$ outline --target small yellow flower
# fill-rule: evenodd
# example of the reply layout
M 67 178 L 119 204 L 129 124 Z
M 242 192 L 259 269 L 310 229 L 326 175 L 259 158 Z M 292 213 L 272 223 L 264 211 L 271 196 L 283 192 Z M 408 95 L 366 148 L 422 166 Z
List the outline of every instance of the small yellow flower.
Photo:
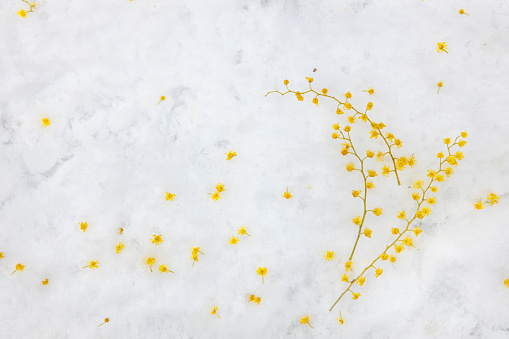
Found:
M 372 181 L 368 181 L 366 184 L 366 188 L 369 189 L 375 188 L 375 187 Z
M 505 285 L 508 289 L 509 287 L 509 279 L 506 279 L 504 282 Z
M 84 233 L 86 231 L 88 227 L 88 223 L 86 222 L 80 222 L 80 231 L 81 229 Z
M 428 204 L 432 204 L 431 205 L 436 203 L 436 198 L 434 197 L 429 197 L 427 200 Z
M 350 132 L 351 130 L 351 128 L 348 124 L 344 129 L 345 132 Z
M 399 234 L 399 232 L 400 232 L 398 228 L 392 228 L 391 231 L 392 234 L 395 235 Z
M 367 110 L 371 110 L 373 106 L 373 103 L 372 102 L 368 102 L 366 109 Z
M 462 160 L 464 157 L 463 153 L 459 151 L 458 150 L 455 154 L 455 158 L 458 160 Z
M 42 121 L 43 125 L 46 127 L 50 125 L 50 120 L 47 118 L 43 118 Z
M 338 107 L 336 111 L 336 114 L 340 115 L 344 113 L 339 107 Z
M 364 276 L 360 276 L 356 281 L 356 283 L 360 285 L 360 286 L 364 286 L 363 285 L 365 282 L 365 278 Z
M 212 199 L 215 201 L 217 201 L 221 198 L 220 193 L 216 191 L 215 193 L 211 194 L 209 193 L 207 194 L 210 194 Z
M 384 165 L 382 169 L 382 175 L 385 176 L 389 176 L 390 172 L 390 170 L 389 166 L 385 165 Z
M 345 263 L 345 267 L 346 271 L 353 271 L 352 268 L 353 263 L 352 261 L 348 261 Z
M 303 101 L 304 99 L 300 92 L 296 92 L 295 94 L 298 100 L 299 101 Z
M 354 300 L 358 299 L 361 295 L 360 293 L 355 293 L 352 291 L 351 290 L 352 295 L 352 299 Z
M 341 280 L 344 282 L 349 282 L 349 278 L 348 278 L 347 274 L 345 274 L 343 275 Z
M 192 253 L 191 258 L 193 261 L 193 265 L 191 266 L 194 266 L 195 262 L 199 262 L 198 253 L 204 254 L 204 253 L 200 251 L 200 247 L 192 247 Z
M 362 217 L 358 216 L 354 218 L 353 221 L 354 224 L 360 226 L 361 224 L 361 218 Z
M 433 186 L 432 185 L 431 190 L 434 194 L 435 193 L 437 192 L 437 187 Z
M 289 83 L 289 81 L 285 79 L 284 81 L 284 85 L 288 85 Z
M 460 15 L 464 15 L 462 14 L 470 15 L 468 13 L 464 13 L 466 12 L 462 9 L 460 9 L 459 12 Z
M 16 263 L 15 269 L 16 270 L 12 272 L 11 275 L 17 271 L 23 272 L 23 269 L 26 267 L 20 263 L 18 263 L 17 265 Z
M 306 78 L 310 84 L 311 83 L 313 82 L 313 78 L 307 77 Z
M 447 177 L 448 177 L 454 173 L 454 172 L 453 168 L 449 167 L 445 168 L 444 172 L 446 173 Z
M 349 110 L 353 108 L 352 107 L 351 103 L 347 102 L 344 104 L 345 109 Z
M 483 209 L 483 205 L 480 199 L 474 206 L 476 207 L 474 208 L 481 210 L 479 209 Z
M 104 318 L 104 322 L 102 324 L 98 325 L 98 327 L 103 325 L 109 322 L 109 318 Z
M 349 123 L 354 124 L 355 122 L 355 118 L 351 116 L 347 116 L 349 117 L 347 119 Z
M 363 90 L 363 92 L 367 92 L 371 95 L 375 93 L 373 92 L 375 92 L 373 88 L 369 87 L 369 89 L 367 90 Z
M 411 167 L 413 168 L 416 164 L 417 162 L 413 154 L 410 158 L 409 160 L 408 158 L 407 164 Z
M 395 263 L 396 261 L 396 257 L 393 255 L 391 255 L 389 260 L 391 263 Z
M 306 317 L 301 318 L 300 323 L 303 324 L 307 324 L 312 328 L 313 328 L 309 323 L 309 316 L 304 316 Z
M 398 148 L 402 147 L 402 141 L 401 143 L 400 139 L 396 139 L 395 138 L 394 143 Z
M 231 238 L 230 236 L 229 243 L 230 244 L 236 244 L 239 240 L 239 239 L 233 236 Z
M 232 150 L 231 150 L 227 153 L 225 153 L 227 156 L 226 160 L 230 161 L 234 156 L 237 156 L 236 152 L 235 152 Z
M 359 197 L 361 193 L 361 191 L 359 190 L 352 190 L 352 194 L 354 198 L 357 197 Z
M 439 174 L 438 173 L 435 177 L 435 179 L 439 182 L 443 182 L 445 180 L 443 175 Z
M 429 216 L 431 212 L 431 208 L 427 206 L 426 206 L 422 208 L 422 212 L 425 214 L 427 215 L 425 216 Z
M 372 232 L 370 229 L 366 228 L 363 233 L 366 237 L 371 238 Z
M 283 193 L 283 197 L 287 199 L 291 199 L 292 197 L 292 196 L 289 191 L 287 186 L 287 190 Z
M 382 208 L 378 207 L 374 209 L 373 212 L 376 216 L 380 216 L 382 213 Z
M 198 262 L 199 261 L 198 254 L 194 254 L 194 252 L 191 256 L 192 261 L 193 259 L 193 265 L 191 266 L 194 266 L 195 262 Z
M 212 315 L 216 315 L 219 319 L 220 318 L 218 314 L 217 315 L 218 308 L 217 306 L 213 306 L 211 312 Z
M 333 251 L 326 251 L 326 255 L 325 253 L 324 258 L 328 261 L 333 261 L 335 255 Z
M 47 278 L 41 282 L 43 285 L 48 285 L 49 281 Z
M 268 275 L 267 274 L 267 268 L 265 267 L 258 267 L 256 271 L 256 273 L 262 277 L 262 285 L 264 282 L 264 276 Z
M 413 246 L 413 242 L 412 238 L 409 237 L 405 237 L 407 238 L 403 239 L 402 243 L 404 243 L 402 244 L 409 247 Z
M 339 321 L 340 325 L 343 325 L 344 323 L 344 318 L 343 320 L 342 316 L 340 311 L 340 317 L 336 319 Z
M 370 130 L 370 138 L 374 138 L 377 139 L 379 134 L 378 133 L 376 130 L 372 130 L 371 132 Z
M 120 242 L 115 248 L 117 254 L 119 254 L 125 247 L 125 245 L 124 244 Z
M 87 268 L 87 267 L 92 269 L 94 270 L 99 267 L 99 262 L 95 260 L 91 260 L 89 263 L 89 265 L 83 267 L 83 268 Z
M 412 194 L 412 199 L 417 201 L 418 199 L 419 201 L 420 197 L 419 193 L 416 192 Z
M 255 302 L 259 305 L 261 301 L 261 297 L 257 297 L 254 295 L 250 295 L 249 297 L 249 301 Z
M 353 98 L 352 97 L 352 95 L 349 90 L 348 92 L 344 94 L 346 98 L 347 99 Z
M 385 261 L 385 260 L 389 259 L 389 255 L 386 253 L 382 253 L 380 257 L 381 259 Z
M 163 240 L 161 234 L 159 235 L 155 235 L 154 233 L 152 241 L 151 242 L 156 245 L 161 245 L 159 244 L 163 242 Z
M 375 275 L 376 279 L 377 278 L 383 273 L 383 269 L 381 268 L 376 268 Z
M 171 200 L 169 201 L 174 201 L 174 200 L 176 196 L 176 195 L 169 192 L 166 192 L 166 201 Z
M 161 264 L 159 268 L 159 271 L 163 273 L 167 273 L 169 272 L 174 273 L 173 271 L 169 270 L 167 266 L 162 264 Z
M 318 97 L 317 99 L 316 97 L 312 99 L 312 103 L 318 106 Z
M 377 154 L 377 161 L 384 161 L 385 154 L 383 152 L 379 151 Z
M 467 142 L 463 140 L 461 140 L 462 141 L 459 141 L 458 145 L 460 146 L 458 147 L 462 147 L 465 146 Z
M 26 11 L 24 9 L 20 9 L 17 13 L 18 15 L 24 18 L 25 16 L 26 18 Z
M 443 85 L 443 81 L 439 81 L 438 85 L 437 83 L 438 89 L 437 94 L 438 94 L 440 89 L 441 89 Z
M 323 87 L 322 92 L 324 95 L 327 95 L 328 91 L 325 87 L 324 89 Z
M 442 140 L 444 141 L 443 142 L 447 145 L 451 143 L 451 139 L 450 138 L 446 138 Z
M 419 235 L 422 231 L 418 225 L 416 228 L 415 226 L 412 230 L 413 232 L 416 236 L 420 236 Z
M 494 193 L 490 193 L 487 198 L 488 202 L 492 205 L 494 204 L 498 204 L 499 197 L 495 194 Z
M 437 52 L 440 53 L 440 52 L 444 52 L 448 53 L 447 48 L 447 44 L 446 46 L 445 42 L 438 42 L 437 45 Z
M 368 151 L 367 149 L 366 154 L 368 158 L 373 158 L 375 154 L 374 153 L 373 151 L 369 150 Z
M 387 131 L 386 138 L 389 139 L 391 142 L 394 138 L 395 140 L 395 138 L 392 133 L 388 132 Z
M 160 100 L 157 104 L 157 105 L 161 103 L 161 102 L 165 100 L 165 96 L 161 96 L 160 99 Z
M 461 132 L 461 137 L 463 138 L 467 138 L 468 137 L 468 133 L 465 131 L 466 132 Z
M 355 165 L 352 163 L 350 163 L 346 165 L 346 167 L 347 171 L 351 172 L 352 171 L 355 169 Z
M 340 128 L 340 127 L 339 123 L 336 123 L 332 125 L 332 128 L 335 130 L 339 130 Z
M 368 170 L 368 176 L 371 177 L 376 177 L 377 175 L 376 171 L 372 170 Z
M 417 189 L 418 189 L 422 188 L 423 182 L 424 181 L 416 180 L 413 185 L 414 188 Z
M 395 252 L 398 253 L 402 252 L 404 250 L 404 246 L 400 244 L 398 245 L 394 245 Z
M 0 252 L 0 261 L 3 257 L 4 259 L 4 253 L 2 252 Z
M 156 263 L 156 259 L 154 257 L 150 257 L 148 258 L 147 258 L 145 262 L 146 262 L 147 265 L 149 265 L 151 273 L 152 271 L 152 266 Z
M 397 218 L 398 216 L 398 218 L 403 220 L 404 219 L 406 218 L 406 212 L 404 211 L 399 211 Z
M 124 232 L 123 228 L 119 228 L 119 233 L 122 234 L 123 234 L 123 230 Z
M 239 235 L 246 235 L 250 236 L 247 232 L 245 228 L 246 227 L 240 227 L 238 231 Z
M 333 133 L 331 134 L 333 135 L 331 135 L 333 139 L 338 139 L 339 138 L 339 134 L 335 132 Z

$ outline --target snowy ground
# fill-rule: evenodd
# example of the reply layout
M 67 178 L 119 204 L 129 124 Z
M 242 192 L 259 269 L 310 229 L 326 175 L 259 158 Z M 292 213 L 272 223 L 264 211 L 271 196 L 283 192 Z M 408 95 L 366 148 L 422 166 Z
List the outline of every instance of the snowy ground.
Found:
M 140 0 L 36 1 L 35 11 L 22 18 L 15 13 L 28 5 L 19 0 L 0 1 L 0 251 L 6 256 L 0 260 L 0 338 L 507 338 L 509 334 L 509 290 L 502 282 L 509 277 L 509 230 L 507 223 L 509 136 L 508 100 L 509 1 L 380 0 L 350 1 L 182 1 Z M 336 116 L 333 102 L 321 99 L 317 108 L 308 95 L 302 103 L 292 95 L 265 94 L 272 90 L 284 90 L 283 79 L 289 79 L 292 90 L 305 90 L 308 76 L 317 90 L 325 87 L 338 97 L 350 90 L 355 108 L 374 102 L 373 116 L 404 142 L 399 155 L 415 154 L 418 165 L 401 173 L 403 184 L 397 187 L 394 177 L 376 177 L 372 201 L 385 210 L 372 226 L 372 239 L 362 238 L 353 263 L 358 270 L 380 253 L 391 238 L 397 211 L 412 206 L 410 185 L 438 163 L 435 154 L 445 149 L 441 139 L 469 132 L 463 160 L 435 195 L 438 201 L 430 217 L 418 222 L 424 233 L 414 240 L 416 247 L 399 254 L 397 264 L 383 263 L 384 274 L 376 279 L 370 273 L 358 299 L 344 298 L 330 313 L 328 309 L 346 286 L 340 280 L 357 231 L 350 220 L 363 210 L 350 192 L 361 185 L 360 175 L 344 170 L 349 159 L 340 155 L 341 142 L 331 139 L 332 123 L 346 124 L 344 116 Z M 476 211 L 474 203 L 492 192 L 500 195 L 500 204 Z M 358 142 L 377 146 L 359 121 L 352 133 Z M 227 241 L 242 225 L 250 233 L 233 246 Z M 228 189 L 216 203 L 210 196 L 219 181 Z M 192 267 L 191 248 L 198 246 L 204 254 Z M 158 259 L 153 274 L 144 261 L 149 255 Z M 448 43 L 448 53 L 436 53 L 438 41 Z M 263 285 L 256 271 L 259 266 L 268 267 Z M 159 247 L 150 242 L 154 234 L 161 234 L 164 241 Z M 97 270 L 81 268 L 94 259 L 101 263 Z M 175 274 L 158 272 L 159 263 L 167 264 Z M 334 262 L 324 260 L 325 250 L 336 252 Z M 260 305 L 247 301 L 250 293 L 262 298 Z M 11 274 L 18 262 L 26 266 L 23 272 Z M 165 201 L 166 191 L 177 194 L 175 201 Z M 238 154 L 229 162 L 224 154 L 231 149 Z M 126 248 L 118 255 L 113 248 L 121 241 Z M 307 314 L 313 327 L 298 323 Z M 282 195 L 287 186 L 294 198 L 287 200 Z M 79 230 L 79 222 L 89 222 L 86 233 Z M 49 118 L 52 125 L 44 127 L 40 119 Z M 216 304 L 220 318 L 209 313 Z M 361 91 L 374 87 L 373 96 Z M 436 95 L 440 79 L 445 84 Z M 343 326 L 336 320 L 341 310 Z M 110 322 L 98 327 L 106 316 Z M 469 16 L 457 13 L 462 7 Z M 380 172 L 381 163 L 372 164 Z

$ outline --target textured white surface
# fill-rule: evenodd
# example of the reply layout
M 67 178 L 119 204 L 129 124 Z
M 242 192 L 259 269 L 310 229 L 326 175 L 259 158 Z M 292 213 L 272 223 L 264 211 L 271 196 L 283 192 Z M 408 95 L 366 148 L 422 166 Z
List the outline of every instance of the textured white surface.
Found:
M 0 2 L 0 250 L 6 254 L 0 262 L 0 337 L 5 338 L 414 338 L 506 338 L 509 334 L 509 290 L 502 283 L 509 275 L 509 229 L 507 223 L 509 120 L 507 116 L 508 99 L 509 3 L 505 1 L 229 1 L 95 0 L 66 2 L 41 0 L 25 19 L 15 13 L 26 5 L 16 0 Z M 432 215 L 419 223 L 424 232 L 414 241 L 418 249 L 404 250 L 395 265 L 383 264 L 384 274 L 375 280 L 371 271 L 357 301 L 346 298 L 331 312 L 327 311 L 345 286 L 339 280 L 357 232 L 350 220 L 363 210 L 349 192 L 361 185 L 360 176 L 345 170 L 346 159 L 339 154 L 341 142 L 331 139 L 331 124 L 345 121 L 335 114 L 335 104 L 322 99 L 317 109 L 308 95 L 303 103 L 291 96 L 265 95 L 269 90 L 283 89 L 284 78 L 295 91 L 307 87 L 306 76 L 314 77 L 316 90 L 325 87 L 336 96 L 351 90 L 355 108 L 374 101 L 373 116 L 404 142 L 400 155 L 415 154 L 419 165 L 402 173 L 403 186 L 378 175 L 372 199 L 385 210 L 372 228 L 372 239 L 363 238 L 355 256 L 357 269 L 385 248 L 398 210 L 411 206 L 409 185 L 437 163 L 435 154 L 443 149 L 442 139 L 469 131 L 464 159 L 440 188 Z M 143 261 L 150 254 L 169 266 L 176 274 L 151 273 Z M 500 195 L 500 204 L 478 211 L 472 205 L 492 191 Z M 227 240 L 243 225 L 251 235 L 230 246 Z M 228 189 L 217 203 L 209 197 L 218 181 Z M 200 246 L 204 254 L 192 268 L 190 256 L 192 246 Z M 263 265 L 269 270 L 263 285 L 254 270 Z M 164 241 L 158 248 L 149 242 L 153 234 L 162 234 Z M 447 42 L 449 54 L 435 52 L 439 40 Z M 96 271 L 82 268 L 91 259 L 100 260 Z M 263 299 L 260 306 L 246 301 L 252 292 Z M 336 252 L 335 260 L 329 263 L 322 257 L 327 249 Z M 227 163 L 224 153 L 233 148 L 239 155 Z M 18 261 L 26 266 L 24 272 L 10 275 Z M 127 246 L 121 254 L 115 254 L 114 246 L 121 241 Z M 367 131 L 356 123 L 357 135 L 366 140 Z M 174 202 L 164 200 L 166 190 L 178 195 Z M 289 201 L 281 196 L 287 185 L 294 197 Z M 307 314 L 314 329 L 298 323 Z M 209 314 L 212 306 L 218 305 L 220 319 Z M 86 233 L 79 231 L 79 221 L 89 222 Z M 40 122 L 44 116 L 52 121 L 46 129 Z M 346 322 L 341 326 L 336 320 L 340 310 Z M 374 86 L 374 96 L 361 91 Z M 437 96 L 438 80 L 445 82 Z M 106 316 L 111 322 L 97 328 Z M 470 16 L 457 14 L 462 7 Z M 167 99 L 157 106 L 161 94 Z M 39 284 L 46 277 L 50 285 Z

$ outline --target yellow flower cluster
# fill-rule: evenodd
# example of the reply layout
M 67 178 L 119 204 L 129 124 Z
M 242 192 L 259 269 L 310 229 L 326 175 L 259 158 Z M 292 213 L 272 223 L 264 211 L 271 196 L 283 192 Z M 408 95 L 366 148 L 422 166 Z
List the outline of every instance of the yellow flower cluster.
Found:
M 490 193 L 488 196 L 486 201 L 485 202 L 485 203 L 489 203 L 491 205 L 498 204 L 499 196 L 494 193 Z M 474 207 L 477 209 L 482 209 L 484 208 L 482 200 L 479 200 L 478 202 L 474 204 Z
M 30 3 L 29 2 L 25 0 L 20 0 L 22 1 L 29 5 L 29 10 L 27 11 L 23 10 L 25 9 L 20 9 L 17 13 L 19 16 L 25 18 L 27 13 L 33 12 L 33 8 L 37 5 L 34 2 Z M 49 122 L 49 120 L 47 121 Z M 49 125 L 49 123 L 47 124 Z M 46 124 L 45 125 L 46 127 Z
M 220 194 L 225 191 L 227 190 L 224 188 L 224 184 L 220 183 L 219 183 L 215 186 L 216 190 L 213 194 L 209 193 L 207 194 L 211 195 L 211 198 L 215 201 L 219 200 L 221 197 L 221 195 Z
M 259 297 L 257 297 L 253 294 L 252 293 L 249 297 L 249 302 L 255 302 L 259 305 L 261 301 L 261 298 Z
M 227 153 L 225 153 L 227 156 L 226 160 L 229 161 L 235 156 L 237 156 L 236 152 L 235 152 L 232 150 L 231 150 Z

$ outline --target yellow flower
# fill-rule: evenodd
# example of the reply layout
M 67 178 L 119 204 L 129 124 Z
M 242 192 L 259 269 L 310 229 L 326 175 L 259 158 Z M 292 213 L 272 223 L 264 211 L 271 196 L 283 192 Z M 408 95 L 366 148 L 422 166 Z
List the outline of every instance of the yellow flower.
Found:
M 43 125 L 46 127 L 50 125 L 50 120 L 47 118 L 43 118 L 42 121 Z
M 217 315 L 218 308 L 217 306 L 213 306 L 211 312 L 212 315 L 216 315 L 219 319 L 220 318 L 218 314 Z
M 249 301 L 255 302 L 259 305 L 261 301 L 261 297 L 257 297 L 254 295 L 250 295 L 249 297 Z
M 365 123 L 368 121 L 368 116 L 366 114 L 362 114 L 359 118 L 361 120 Z M 376 126 L 375 125 L 377 124 L 373 123 L 372 122 L 372 126 L 375 130 Z
M 404 240 L 403 238 L 403 242 L 402 240 L 403 245 L 408 246 L 408 247 L 413 246 L 413 242 L 412 238 L 408 237 L 407 236 Z
M 331 261 L 333 260 L 335 255 L 333 251 L 326 251 L 326 255 L 325 253 L 324 257 L 327 261 Z
M 385 165 L 384 165 L 382 169 L 382 175 L 385 176 L 389 176 L 390 172 L 390 170 L 389 166 Z
M 155 264 L 156 260 L 154 257 L 151 257 L 147 258 L 145 262 L 146 262 L 147 266 L 148 264 L 152 273 L 152 266 Z
M 347 102 L 344 104 L 345 109 L 349 110 L 353 108 L 352 107 L 351 103 Z
M 418 225 L 416 228 L 415 226 L 412 230 L 416 236 L 420 236 L 419 235 L 422 231 Z
M 360 226 L 361 222 L 361 218 L 362 217 L 358 216 L 354 218 L 353 221 L 354 224 Z
M 88 224 L 87 222 L 80 222 L 80 231 L 81 229 L 84 233 L 87 230 Z
M 230 244 L 236 244 L 239 240 L 239 239 L 233 236 L 231 238 L 230 236 L 229 243 Z
M 245 228 L 246 227 L 240 227 L 238 231 L 239 235 L 246 235 L 250 236 L 247 232 Z
M 23 269 L 26 267 L 20 263 L 18 263 L 17 265 L 16 263 L 15 269 L 16 270 L 12 272 L 11 275 L 17 271 L 20 270 L 18 271 L 23 272 Z
M 153 238 L 151 241 L 153 244 L 158 245 L 163 242 L 163 240 L 160 233 L 160 235 L 155 235 L 154 233 Z
M 399 211 L 398 216 L 396 216 L 400 219 L 404 219 L 406 218 L 406 214 L 405 211 Z
M 166 192 L 166 201 L 171 200 L 169 201 L 174 201 L 174 200 L 176 196 L 176 195 L 169 192 Z
M 88 267 L 93 269 L 94 270 L 99 267 L 99 262 L 95 260 L 91 260 L 89 263 L 89 265 L 83 267 L 83 268 L 87 268 Z
M 385 154 L 383 152 L 379 151 L 377 154 L 377 161 L 384 161 Z
M 476 207 L 474 208 L 481 210 L 479 209 L 483 209 L 483 205 L 480 199 L 474 206 Z
M 399 170 L 403 170 L 406 165 L 407 165 L 408 161 L 405 156 L 402 157 L 398 158 L 397 161 L 397 166 Z
M 199 261 L 198 254 L 194 254 L 194 252 L 191 256 L 192 261 L 193 259 L 193 265 L 191 266 L 194 266 L 195 262 L 198 262 Z
M 268 275 L 267 274 L 267 268 L 265 267 L 258 267 L 256 271 L 256 273 L 262 277 L 262 285 L 264 282 L 264 276 Z
M 351 172 L 352 171 L 355 169 L 355 165 L 352 163 L 348 163 L 346 167 L 347 171 Z
M 395 139 L 394 142 L 394 143 L 398 148 L 402 147 L 402 143 L 399 139 Z
M 161 103 L 161 102 L 165 100 L 165 96 L 161 96 L 160 99 L 160 100 L 157 104 L 157 105 Z
M 368 170 L 368 176 L 371 177 L 376 177 L 377 175 L 376 171 L 372 170 Z
M 347 120 L 349 121 L 347 122 L 354 124 L 355 123 L 355 119 L 351 116 L 348 116 Z
M 4 253 L 2 252 L 0 252 L 0 260 L 4 257 Z
M 376 130 L 371 130 L 370 133 L 370 138 L 374 138 L 377 139 L 379 134 L 378 133 Z
M 122 234 L 123 234 L 123 230 L 124 232 L 123 228 L 119 228 L 119 233 Z
M 300 323 L 303 324 L 307 324 L 312 328 L 313 328 L 309 323 L 309 316 L 304 316 L 306 317 L 301 318 Z
M 221 197 L 219 193 L 219 192 L 216 191 L 215 193 L 211 194 L 209 193 L 207 194 L 210 194 L 212 199 L 215 201 L 218 201 Z
M 313 78 L 307 77 L 305 78 L 307 79 L 309 83 L 313 82 Z
M 376 268 L 375 275 L 376 279 L 377 278 L 383 273 L 383 269 L 381 268 Z
M 422 208 L 422 212 L 425 214 L 427 215 L 425 216 L 429 216 L 431 212 L 431 208 L 430 208 L 426 206 Z
M 417 201 L 418 199 L 419 201 L 420 197 L 419 193 L 416 192 L 412 194 L 412 199 Z
M 389 261 L 392 263 L 396 262 L 396 257 L 393 255 L 391 255 Z
M 391 231 L 392 234 L 395 235 L 399 234 L 399 229 L 397 228 L 392 228 Z
M 316 97 L 312 99 L 312 103 L 318 106 L 318 100 Z
M 340 127 L 339 123 L 336 123 L 332 125 L 332 128 L 335 130 L 339 130 L 340 128 Z
M 413 154 L 410 158 L 409 160 L 408 158 L 407 164 L 411 167 L 413 168 L 416 164 L 417 162 Z
M 413 185 L 414 188 L 417 189 L 418 189 L 422 188 L 423 182 L 424 181 L 416 180 Z
M 462 141 L 459 141 L 458 145 L 460 146 L 458 147 L 462 147 L 465 146 L 467 142 L 463 140 L 461 140 Z
M 25 16 L 26 18 L 26 11 L 22 9 L 20 9 L 17 13 L 18 15 L 24 18 Z
M 361 295 L 360 293 L 355 293 L 352 291 L 351 290 L 352 295 L 352 299 L 354 299 L 354 300 L 358 299 Z
M 49 281 L 47 278 L 41 282 L 43 285 L 48 285 Z
M 509 287 L 509 279 L 506 279 L 504 282 L 505 285 L 508 289 Z
M 373 212 L 376 216 L 380 216 L 382 213 L 382 208 L 378 207 L 374 209 Z
M 498 200 L 499 198 L 496 194 L 492 193 L 490 193 L 487 198 L 489 203 L 492 205 L 496 203 L 497 204 L 498 204 Z
M 373 106 L 373 103 L 372 102 L 368 102 L 366 109 L 367 110 L 371 110 Z
M 437 93 L 438 95 L 439 91 L 443 85 L 443 81 L 438 81 L 440 82 L 436 85 L 439 87 Z
M 235 152 L 232 150 L 231 150 L 227 153 L 225 153 L 227 156 L 226 160 L 230 161 L 234 156 L 237 156 L 236 152 Z
M 336 114 L 340 115 L 344 113 L 339 107 L 338 107 L 336 111 Z
M 388 132 L 386 135 L 386 138 L 392 141 L 392 139 L 393 139 L 395 138 L 392 133 Z
M 350 132 L 351 131 L 351 127 L 347 125 L 344 129 L 345 132 Z
M 461 137 L 463 138 L 467 138 L 468 134 L 466 131 L 465 132 L 461 132 Z
M 363 92 L 367 92 L 371 95 L 375 93 L 373 92 L 375 92 L 373 88 L 370 87 L 368 90 L 363 90 Z
M 432 185 L 431 190 L 434 194 L 435 193 L 437 192 L 437 187 L 433 186 Z
M 288 85 L 289 83 L 289 81 L 285 79 L 284 81 L 284 85 Z
M 451 143 L 451 139 L 450 138 L 446 138 L 443 140 L 446 145 L 450 144 Z
M 103 325 L 109 322 L 109 318 L 104 318 L 104 322 L 102 324 L 98 325 L 98 327 Z
M 437 158 L 444 158 L 444 156 L 443 152 L 439 152 L 438 154 L 437 152 Z
M 125 247 L 125 245 L 124 244 L 120 242 L 115 248 L 117 254 L 119 254 Z
M 289 191 L 287 186 L 287 190 L 283 193 L 283 197 L 287 199 L 293 198 L 292 197 L 292 196 Z
M 368 181 L 366 184 L 366 188 L 369 189 L 371 189 L 375 187 L 372 181 Z
M 361 192 L 360 190 L 352 190 L 352 193 L 353 197 L 357 197 L 360 196 Z
M 349 282 L 349 278 L 348 278 L 347 274 L 345 274 L 343 275 L 341 280 L 344 282 Z
M 438 173 L 435 177 L 435 179 L 439 182 L 443 182 L 445 180 L 443 175 L 439 174 Z
M 446 173 L 447 177 L 448 177 L 454 173 L 454 172 L 453 168 L 449 167 L 445 168 L 444 172 Z
M 364 276 L 360 276 L 356 281 L 356 284 L 357 282 L 360 286 L 364 286 L 363 285 L 365 281 L 365 277 Z
M 445 42 L 438 42 L 437 45 L 437 52 L 440 53 L 440 52 L 444 52 L 448 53 L 447 48 L 447 44 L 446 46 Z
M 193 247 L 191 248 L 192 250 L 192 254 L 199 254 L 197 253 L 205 254 L 200 251 L 200 247 Z
M 174 273 L 173 271 L 169 270 L 167 266 L 162 264 L 161 264 L 159 268 L 159 271 L 163 273 L 167 273 L 169 272 Z
M 460 15 L 464 15 L 462 14 L 470 15 L 468 13 L 464 13 L 466 12 L 462 9 L 460 9 L 459 12 Z
M 381 257 L 381 259 L 385 261 L 386 260 L 390 257 L 389 256 L 387 253 L 382 253 L 380 257 Z
M 373 158 L 375 154 L 371 150 L 367 150 L 367 151 L 366 153 L 368 158 Z
M 436 198 L 434 197 L 429 197 L 427 200 L 428 204 L 432 204 L 431 205 L 436 203 Z
M 218 183 L 215 187 L 217 192 L 221 193 L 222 192 L 226 191 L 225 187 L 224 189 L 224 184 L 220 183 Z
M 339 138 L 339 134 L 335 132 L 333 133 L 331 134 L 333 135 L 331 135 L 333 139 L 335 139 Z
M 349 90 L 348 92 L 344 94 L 347 99 L 349 99 L 353 96 L 352 95 Z
M 340 317 L 336 319 L 339 321 L 340 325 L 343 325 L 344 324 L 344 320 L 341 315 L 341 311 L 340 313 Z
M 365 228 L 363 233 L 364 233 L 365 236 L 369 238 L 371 238 L 372 232 L 370 229 L 366 228 Z
M 304 99 L 300 92 L 296 92 L 295 94 L 298 100 L 299 101 L 303 101 Z
M 398 253 L 402 252 L 404 250 L 404 246 L 400 244 L 398 245 L 394 245 L 395 252 Z
M 322 92 L 324 95 L 327 95 L 328 91 L 325 87 L 324 89 L 323 87 Z
M 345 267 L 346 271 L 353 271 L 352 268 L 353 263 L 352 261 L 348 261 L 345 263 Z

